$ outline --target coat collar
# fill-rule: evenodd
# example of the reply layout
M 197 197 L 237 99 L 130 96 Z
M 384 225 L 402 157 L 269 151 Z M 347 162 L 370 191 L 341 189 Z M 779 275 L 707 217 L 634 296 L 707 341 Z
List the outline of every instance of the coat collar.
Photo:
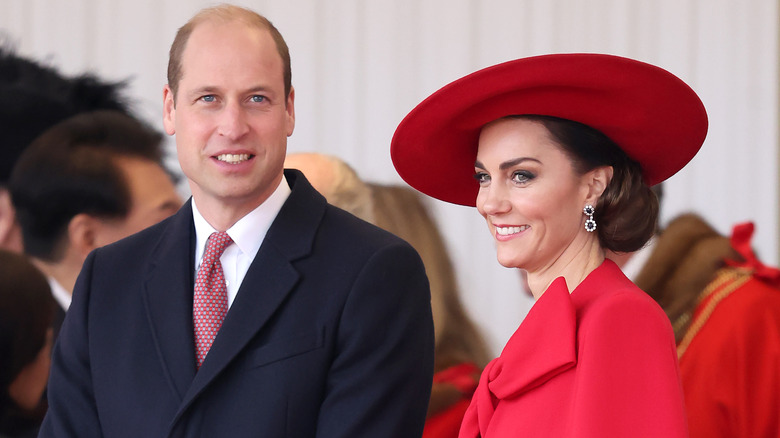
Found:
M 518 329 L 509 340 L 501 355 L 491 367 L 488 376 L 490 390 L 497 398 L 507 398 L 516 396 L 540 385 L 556 375 L 576 365 L 576 311 L 564 278 L 559 276 L 548 288 L 534 305 Z
M 564 278 L 560 277 L 553 281 L 549 287 L 533 306 L 517 330 L 510 339 L 499 357 L 495 360 L 487 377 L 489 382 L 490 391 L 498 398 L 511 398 L 537 387 L 559 374 L 575 366 L 577 359 L 578 311 L 600 297 L 605 290 L 616 290 L 631 284 L 619 268 L 613 261 L 607 259 L 594 270 L 570 293 Z M 510 368 L 510 372 L 502 372 L 505 368 Z
M 489 363 L 483 372 L 476 392 L 462 424 L 460 437 L 483 437 L 499 399 L 514 398 L 542 385 L 556 376 L 575 367 L 577 362 L 578 311 L 600 296 L 604 290 L 620 288 L 630 283 L 613 261 L 606 260 L 588 276 L 571 294 L 563 277 L 557 278 L 537 301 L 506 345 L 500 356 Z
M 325 199 L 313 189 L 300 172 L 286 169 L 285 174 L 292 191 L 269 230 L 241 285 L 234 301 L 204 363 L 196 373 L 195 364 L 192 313 L 192 294 L 194 274 L 194 230 L 190 201 L 168 222 L 152 255 L 144 293 L 148 318 L 154 334 L 157 350 L 173 390 L 182 401 L 176 420 L 192 402 L 228 365 L 266 324 L 297 283 L 299 275 L 292 262 L 310 254 L 318 227 L 327 206 Z
M 576 365 L 576 310 L 565 281 L 562 277 L 555 280 L 533 306 L 519 327 L 509 340 L 500 356 L 489 363 L 484 369 L 477 389 L 462 422 L 460 436 L 472 438 L 484 436 L 499 400 L 513 398 L 541 385 L 552 378 Z
M 271 226 L 239 289 L 236 297 L 205 360 L 196 375 L 183 400 L 182 410 L 228 365 L 266 324 L 298 282 L 300 275 L 293 265 L 293 261 L 310 254 L 316 234 L 327 204 L 324 198 L 314 190 L 300 172 L 291 170 L 284 173 L 293 190 Z
M 195 361 L 192 314 L 194 271 L 193 263 L 194 237 L 191 205 L 188 201 L 175 215 L 158 226 L 162 228 L 160 240 L 151 254 L 143 297 L 148 319 L 154 339 L 156 351 L 162 363 L 169 383 L 178 397 L 183 397 L 195 374 Z

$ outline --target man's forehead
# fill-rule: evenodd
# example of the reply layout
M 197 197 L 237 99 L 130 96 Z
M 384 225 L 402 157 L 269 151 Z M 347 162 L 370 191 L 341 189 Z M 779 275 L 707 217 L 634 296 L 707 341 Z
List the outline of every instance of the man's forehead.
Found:
M 218 48 L 223 44 L 231 42 L 231 40 L 244 44 L 254 42 L 263 45 L 270 45 L 275 48 L 275 43 L 269 29 L 261 26 L 251 24 L 239 19 L 214 19 L 205 20 L 194 27 L 185 46 L 183 54 L 186 56 L 188 49 L 194 47 L 196 49 L 206 45 L 216 46 Z
M 256 62 L 264 68 L 283 70 L 283 60 L 269 31 L 245 24 L 213 23 L 203 23 L 194 29 L 183 51 L 181 65 L 183 76 L 186 76 L 187 64 L 205 64 L 200 72 L 216 70 L 225 65 L 219 63 L 229 61 Z

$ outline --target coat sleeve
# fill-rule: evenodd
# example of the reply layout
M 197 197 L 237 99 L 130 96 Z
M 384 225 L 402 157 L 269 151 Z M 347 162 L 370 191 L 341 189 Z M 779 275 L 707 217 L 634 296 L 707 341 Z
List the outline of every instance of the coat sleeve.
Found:
M 376 438 L 421 437 L 431 388 L 433 371 L 433 328 L 428 281 L 421 260 L 415 251 L 405 243 L 396 243 L 377 252 L 368 260 L 353 286 L 346 302 L 337 335 L 337 351 L 327 380 L 327 392 L 319 414 L 317 438 L 371 437 Z
M 49 407 L 38 437 L 68 437 L 89 438 L 102 436 L 92 384 L 90 366 L 89 340 L 87 330 L 87 319 L 92 271 L 95 257 L 94 251 L 88 256 L 75 286 L 72 301 L 53 351 L 51 368 L 47 391 Z
M 641 292 L 629 291 L 615 295 L 592 307 L 580 326 L 577 382 L 573 401 L 572 430 L 568 436 L 593 438 L 630 436 L 637 438 L 648 437 L 687 438 L 687 428 L 674 339 L 669 321 L 658 305 Z

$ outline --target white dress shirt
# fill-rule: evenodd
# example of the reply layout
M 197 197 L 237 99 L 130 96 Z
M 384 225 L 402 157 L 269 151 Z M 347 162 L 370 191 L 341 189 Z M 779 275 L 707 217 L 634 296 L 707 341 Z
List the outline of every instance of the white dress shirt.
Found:
M 47 280 L 51 290 L 51 293 L 55 300 L 61 307 L 66 313 L 72 301 L 72 294 L 67 291 L 57 280 L 50 276 L 47 276 Z
M 278 187 L 266 201 L 243 217 L 226 231 L 234 243 L 226 248 L 220 259 L 225 278 L 228 297 L 228 307 L 232 306 L 238 290 L 270 227 L 291 192 L 289 185 L 284 177 Z M 192 198 L 192 207 L 196 236 L 195 259 L 194 258 L 196 276 L 204 253 L 208 237 L 216 230 L 207 222 L 198 209 L 194 198 Z

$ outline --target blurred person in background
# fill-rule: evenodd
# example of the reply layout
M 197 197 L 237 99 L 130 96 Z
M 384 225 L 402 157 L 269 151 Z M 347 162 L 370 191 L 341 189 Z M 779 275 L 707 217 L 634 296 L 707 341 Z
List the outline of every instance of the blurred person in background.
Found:
M 25 256 L 5 250 L 0 250 L 0 438 L 30 438 L 36 436 L 44 411 L 41 398 L 45 388 L 50 364 L 50 353 L 53 341 L 51 325 L 54 315 L 55 304 L 46 279 Z
M 45 65 L 38 61 L 20 56 L 8 41 L 0 41 L 0 100 L 14 103 L 0 106 L 0 131 L 4 134 L 0 150 L 0 247 L 21 253 L 22 249 L 21 231 L 16 220 L 15 213 L 7 186 L 11 171 L 18 158 L 27 146 L 46 129 L 67 118 L 81 112 L 103 109 L 114 110 L 129 114 L 130 108 L 127 98 L 122 95 L 125 85 L 121 82 L 107 82 L 90 73 L 71 77 L 63 75 L 54 67 Z
M 162 134 L 136 119 L 116 111 L 103 110 L 78 114 L 48 129 L 24 150 L 12 172 L 9 186 L 18 221 L 21 227 L 25 252 L 49 279 L 52 292 L 59 305 L 55 326 L 55 338 L 70 303 L 75 281 L 89 252 L 142 230 L 175 213 L 182 204 L 171 177 L 163 167 Z

